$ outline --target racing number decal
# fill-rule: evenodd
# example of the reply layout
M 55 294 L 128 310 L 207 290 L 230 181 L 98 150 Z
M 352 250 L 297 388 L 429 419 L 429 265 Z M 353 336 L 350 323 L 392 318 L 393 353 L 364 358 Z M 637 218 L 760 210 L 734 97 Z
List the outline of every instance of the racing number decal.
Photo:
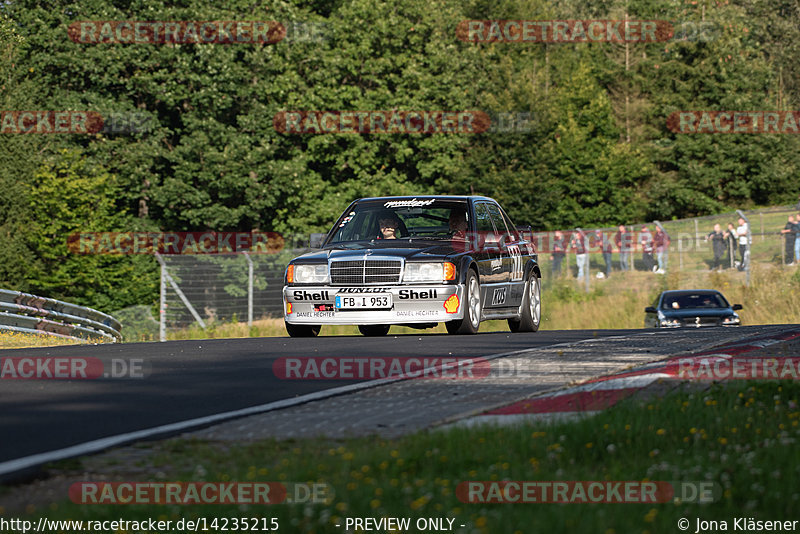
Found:
M 523 279 L 523 275 L 522 256 L 518 245 L 510 245 L 506 248 L 513 261 L 513 265 L 511 275 L 511 281 L 520 281 Z

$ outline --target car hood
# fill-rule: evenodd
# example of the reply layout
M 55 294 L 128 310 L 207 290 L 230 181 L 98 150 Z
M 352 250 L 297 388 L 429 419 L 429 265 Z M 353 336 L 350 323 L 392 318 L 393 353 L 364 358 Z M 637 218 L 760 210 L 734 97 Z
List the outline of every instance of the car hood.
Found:
M 728 307 L 729 308 L 716 308 L 712 309 L 700 308 L 695 308 L 672 310 L 660 310 L 665 317 L 672 319 L 683 319 L 693 317 L 727 317 L 735 314 L 732 308 Z
M 407 242 L 400 244 L 366 243 L 358 248 L 329 248 L 319 251 L 309 252 L 298 257 L 294 260 L 324 261 L 333 260 L 364 259 L 365 255 L 371 259 L 379 259 L 384 256 L 398 257 L 406 260 L 423 261 L 436 261 L 463 251 L 457 251 L 449 241 L 438 241 L 434 242 Z

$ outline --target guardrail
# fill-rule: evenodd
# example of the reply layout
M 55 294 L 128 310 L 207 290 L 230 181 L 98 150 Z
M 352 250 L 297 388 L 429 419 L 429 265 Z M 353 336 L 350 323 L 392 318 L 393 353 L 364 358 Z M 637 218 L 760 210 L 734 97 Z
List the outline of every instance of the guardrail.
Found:
M 6 330 L 49 335 L 79 339 L 103 339 L 114 342 L 121 341 L 121 323 L 113 317 L 96 310 L 57 300 L 20 292 L 0 289 L 0 330 Z

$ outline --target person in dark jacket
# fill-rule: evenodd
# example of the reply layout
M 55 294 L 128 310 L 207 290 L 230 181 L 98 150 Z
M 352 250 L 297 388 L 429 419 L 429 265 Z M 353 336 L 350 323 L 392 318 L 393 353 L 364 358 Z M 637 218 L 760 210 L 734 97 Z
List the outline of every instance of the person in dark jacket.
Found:
M 639 240 L 642 247 L 642 258 L 644 265 L 645 271 L 655 271 L 656 267 L 653 255 L 654 247 L 653 237 L 646 225 L 641 226 L 640 240 Z
M 612 270 L 612 262 L 613 244 L 610 238 L 604 232 L 597 230 L 595 234 L 596 241 L 601 249 L 605 265 L 604 274 L 607 279 L 610 275 Z
M 721 269 L 723 262 L 723 257 L 726 251 L 726 237 L 721 228 L 720 224 L 715 224 L 712 232 L 705 237 L 706 241 L 711 240 L 714 257 L 712 269 L 717 270 Z
M 798 226 L 793 215 L 789 215 L 788 220 L 784 228 L 781 232 L 785 241 L 785 263 L 788 265 L 793 265 L 795 261 L 794 250 L 795 250 L 796 234 L 798 230 Z
M 554 233 L 551 251 L 552 269 L 552 275 L 556 277 L 561 275 L 561 268 L 563 260 L 566 254 L 567 243 L 565 237 L 561 231 L 555 231 Z
M 727 226 L 727 229 L 724 234 L 726 242 L 726 268 L 734 268 L 736 263 L 736 248 L 737 244 L 736 229 L 733 223 L 729 222 Z

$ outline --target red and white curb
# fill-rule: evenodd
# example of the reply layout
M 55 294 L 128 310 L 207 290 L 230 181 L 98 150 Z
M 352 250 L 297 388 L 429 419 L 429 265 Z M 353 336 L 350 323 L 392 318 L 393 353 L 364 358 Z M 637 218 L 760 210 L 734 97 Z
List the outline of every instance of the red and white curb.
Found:
M 713 366 L 717 362 L 728 360 L 776 344 L 800 338 L 800 330 L 794 329 L 779 335 L 760 336 L 725 344 L 708 351 L 670 357 L 659 361 L 641 365 L 630 370 L 595 378 L 581 384 L 514 403 L 458 422 L 457 426 L 470 426 L 489 423 L 508 424 L 532 420 L 562 420 L 590 416 L 617 403 L 659 380 L 692 380 L 691 376 L 698 376 L 697 380 L 710 380 L 703 375 L 687 375 L 686 370 Z M 775 358 L 775 356 L 764 356 L 764 358 Z

